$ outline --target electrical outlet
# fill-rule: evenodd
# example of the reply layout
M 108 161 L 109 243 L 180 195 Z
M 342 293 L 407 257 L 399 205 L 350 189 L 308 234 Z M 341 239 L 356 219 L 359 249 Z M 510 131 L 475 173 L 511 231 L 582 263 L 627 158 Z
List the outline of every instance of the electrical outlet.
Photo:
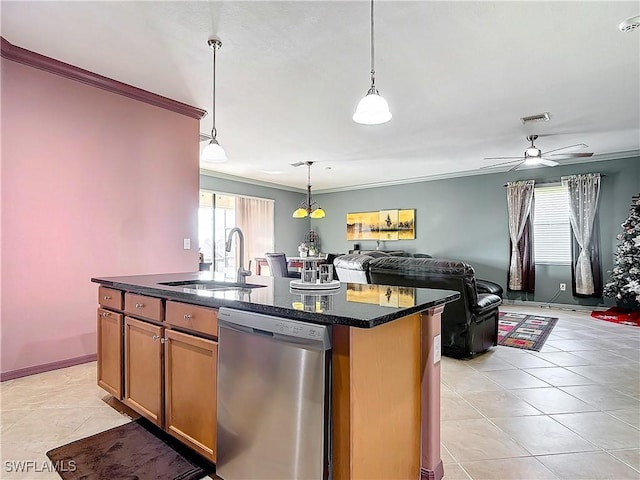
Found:
M 560 291 L 566 291 L 566 283 L 560 283 L 559 286 Z
M 433 342 L 433 353 L 434 351 L 433 359 L 433 363 L 436 364 L 441 361 L 442 350 L 441 341 L 441 335 L 438 335 L 434 337 Z
M 190 238 L 184 238 L 183 241 L 183 249 L 188 250 L 191 248 L 190 243 Z

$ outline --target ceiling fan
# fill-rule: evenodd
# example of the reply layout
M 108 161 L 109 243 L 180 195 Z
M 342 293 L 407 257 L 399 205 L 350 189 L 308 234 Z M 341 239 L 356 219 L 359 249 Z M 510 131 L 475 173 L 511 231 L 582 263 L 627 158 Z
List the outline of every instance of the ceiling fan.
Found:
M 560 164 L 549 157 L 576 158 L 584 158 L 593 156 L 593 152 L 570 152 L 570 149 L 587 148 L 587 145 L 582 143 L 563 147 L 545 152 L 544 152 L 534 145 L 534 141 L 538 139 L 538 135 L 528 135 L 526 139 L 532 143 L 525 151 L 523 156 L 513 157 L 486 157 L 485 160 L 508 160 L 508 161 L 480 168 L 493 168 L 514 163 L 516 164 L 508 171 L 516 170 L 523 165 L 541 165 L 553 167 Z

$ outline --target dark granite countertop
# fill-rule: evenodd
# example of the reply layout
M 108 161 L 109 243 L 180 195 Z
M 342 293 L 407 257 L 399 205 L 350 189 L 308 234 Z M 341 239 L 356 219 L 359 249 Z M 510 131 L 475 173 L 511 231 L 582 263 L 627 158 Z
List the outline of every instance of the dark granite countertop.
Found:
M 247 283 L 256 287 L 252 288 L 221 290 L 209 290 L 164 284 L 177 282 L 226 281 L 221 275 L 207 272 L 182 273 L 91 278 L 92 282 L 125 291 L 210 307 L 226 307 L 320 324 L 335 324 L 363 328 L 369 328 L 455 300 L 460 296 L 458 292 L 447 290 L 340 283 L 339 288 L 322 291 L 301 291 L 292 289 L 290 283 L 291 279 L 260 276 L 247 277 Z

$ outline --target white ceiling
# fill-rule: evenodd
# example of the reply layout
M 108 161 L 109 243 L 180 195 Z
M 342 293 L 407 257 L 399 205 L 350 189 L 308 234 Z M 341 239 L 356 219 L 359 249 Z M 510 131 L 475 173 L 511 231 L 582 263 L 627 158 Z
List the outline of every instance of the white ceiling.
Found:
M 208 110 L 212 107 L 212 55 L 206 40 L 215 35 L 224 43 L 217 57 L 217 136 L 230 160 L 214 168 L 221 173 L 299 188 L 306 185 L 306 168 L 289 166 L 297 161 L 314 161 L 312 181 L 315 192 L 361 185 L 468 174 L 490 163 L 482 157 L 521 155 L 527 145 L 527 134 L 542 134 L 536 145 L 544 151 L 585 142 L 598 160 L 630 156 L 640 151 L 640 31 L 620 33 L 618 23 L 640 13 L 639 1 L 489 2 L 375 1 L 377 87 L 389 103 L 394 118 L 387 124 L 363 127 L 350 120 L 357 103 L 369 88 L 369 1 L 282 1 L 150 2 L 1 1 L 1 35 L 11 43 L 155 93 Z M 552 114 L 549 122 L 523 126 L 520 117 L 545 112 Z M 200 132 L 211 131 L 211 115 L 202 119 Z

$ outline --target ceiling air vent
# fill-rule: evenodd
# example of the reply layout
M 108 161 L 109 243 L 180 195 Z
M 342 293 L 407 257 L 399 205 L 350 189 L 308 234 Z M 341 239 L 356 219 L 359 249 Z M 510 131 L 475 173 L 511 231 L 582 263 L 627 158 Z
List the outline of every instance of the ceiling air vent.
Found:
M 540 114 L 524 117 L 521 118 L 521 123 L 526 124 L 532 122 L 541 122 L 545 121 L 545 122 L 550 120 L 550 116 L 548 112 L 545 112 Z

